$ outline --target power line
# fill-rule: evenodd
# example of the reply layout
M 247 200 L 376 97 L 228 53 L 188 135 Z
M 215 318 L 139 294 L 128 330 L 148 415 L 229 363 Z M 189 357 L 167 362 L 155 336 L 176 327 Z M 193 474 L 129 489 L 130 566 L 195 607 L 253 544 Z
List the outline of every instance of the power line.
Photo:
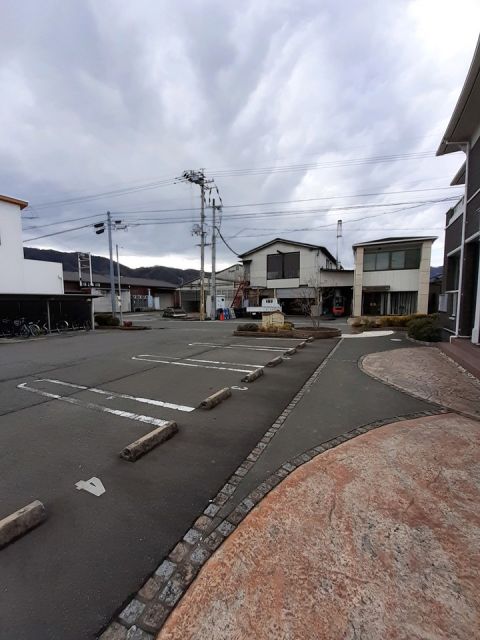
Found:
M 223 236 L 219 228 L 217 227 L 215 227 L 219 236 L 225 245 L 232 253 L 238 257 L 239 255 L 239 253 L 234 250 L 227 242 Z
M 23 240 L 24 243 L 27 242 L 33 241 L 44 238 L 58 235 L 85 228 L 94 226 L 91 224 L 86 224 L 88 225 L 84 225 L 76 227 L 75 227 L 60 231 L 51 233 L 36 237 Z
M 59 224 L 63 224 L 80 220 L 95 218 L 106 215 L 103 213 L 94 214 L 87 216 L 79 217 L 47 223 L 40 225 L 26 227 L 23 229 L 24 231 L 31 230 L 39 229 L 47 227 L 54 226 Z
M 363 157 L 344 160 L 284 165 L 265 167 L 251 167 L 210 170 L 210 173 L 215 172 L 218 177 L 236 177 L 252 175 L 252 176 L 270 174 L 333 168 L 345 166 L 359 166 L 367 164 L 377 164 L 404 160 L 421 159 L 434 157 L 433 151 Z M 35 209 L 73 204 L 109 197 L 118 197 L 132 193 L 158 188 L 164 186 L 171 186 L 179 181 L 173 177 L 134 186 L 94 193 L 83 196 L 79 195 L 57 200 L 35 204 Z

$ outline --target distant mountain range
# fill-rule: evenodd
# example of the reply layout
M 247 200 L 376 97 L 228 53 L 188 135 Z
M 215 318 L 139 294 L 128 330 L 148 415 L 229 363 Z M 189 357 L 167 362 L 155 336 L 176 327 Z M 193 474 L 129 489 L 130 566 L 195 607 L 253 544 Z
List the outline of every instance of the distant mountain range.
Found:
M 182 269 L 163 266 L 141 267 L 133 269 L 121 264 L 120 265 L 121 274 L 125 276 L 134 277 L 156 279 L 171 283 L 177 285 L 195 278 L 199 276 L 199 271 L 194 269 Z M 40 249 L 29 247 L 24 247 L 24 258 L 29 259 L 44 261 L 58 262 L 62 263 L 64 271 L 78 271 L 77 252 L 63 252 L 47 249 Z M 92 255 L 92 269 L 93 273 L 108 275 L 109 271 L 109 260 L 101 256 Z

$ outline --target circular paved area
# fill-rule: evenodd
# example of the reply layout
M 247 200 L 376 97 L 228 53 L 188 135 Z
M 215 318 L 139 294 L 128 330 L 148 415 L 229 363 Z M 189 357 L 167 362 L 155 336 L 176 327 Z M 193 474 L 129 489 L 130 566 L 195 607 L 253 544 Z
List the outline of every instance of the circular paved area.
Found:
M 361 368 L 367 373 L 381 380 L 400 388 L 412 395 L 467 414 L 473 417 L 480 418 L 480 381 L 470 374 L 466 372 L 437 348 L 425 347 L 421 348 L 408 348 L 369 354 L 362 359 Z
M 473 639 L 480 625 L 480 425 L 476 420 L 449 414 L 384 426 L 328 451 L 295 471 L 262 501 L 210 559 L 159 634 L 160 640 L 321 639 L 370 640 Z

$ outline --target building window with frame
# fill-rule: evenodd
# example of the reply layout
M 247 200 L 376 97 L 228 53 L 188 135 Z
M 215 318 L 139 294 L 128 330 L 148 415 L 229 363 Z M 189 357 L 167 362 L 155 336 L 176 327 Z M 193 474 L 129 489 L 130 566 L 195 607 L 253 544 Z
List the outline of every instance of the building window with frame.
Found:
M 293 279 L 299 277 L 300 259 L 300 252 L 292 252 L 288 253 L 279 253 L 267 255 L 267 280 Z
M 421 247 L 411 247 L 411 248 L 391 250 L 387 251 L 365 252 L 363 266 L 364 271 L 380 271 L 410 269 L 418 269 L 420 265 L 421 251 Z

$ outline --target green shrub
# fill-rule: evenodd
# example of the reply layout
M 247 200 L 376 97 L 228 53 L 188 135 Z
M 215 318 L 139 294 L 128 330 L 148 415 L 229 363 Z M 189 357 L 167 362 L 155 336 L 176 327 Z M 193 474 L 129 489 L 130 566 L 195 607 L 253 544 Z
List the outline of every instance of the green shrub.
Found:
M 285 322 L 281 328 L 283 330 L 292 330 L 294 327 L 294 323 L 290 322 Z
M 436 314 L 429 316 L 417 317 L 408 321 L 407 328 L 408 336 L 417 340 L 429 342 L 437 342 L 441 341 L 441 328 L 439 324 L 438 317 Z
M 247 324 L 242 324 L 237 326 L 237 330 L 240 331 L 251 331 L 255 332 L 259 330 L 259 328 L 257 324 L 253 323 L 245 323 Z
M 106 314 L 99 314 L 95 315 L 95 322 L 100 326 L 119 326 L 120 322 L 119 318 L 115 317 L 110 314 L 104 313 Z

